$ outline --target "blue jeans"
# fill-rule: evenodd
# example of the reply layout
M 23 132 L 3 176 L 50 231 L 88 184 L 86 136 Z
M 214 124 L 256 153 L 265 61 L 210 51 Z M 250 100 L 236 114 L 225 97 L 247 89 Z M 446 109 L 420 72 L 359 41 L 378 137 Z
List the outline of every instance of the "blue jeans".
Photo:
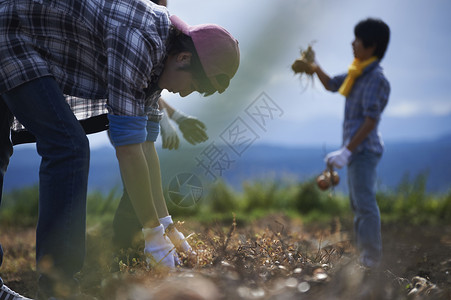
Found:
M 381 227 L 380 214 L 376 199 L 376 182 L 377 176 L 376 169 L 382 155 L 368 151 L 352 154 L 352 158 L 347 168 L 347 174 L 351 205 L 354 213 L 354 229 L 357 248 L 360 254 L 360 263 L 368 267 L 375 267 L 379 265 L 382 254 Z
M 13 153 L 13 148 L 10 139 L 10 127 L 13 121 L 13 116 L 4 102 L 5 101 L 1 101 L 1 95 L 0 98 L 0 205 L 1 203 L 3 187 L 3 179 L 7 169 L 9 162 L 10 158 Z
M 1 95 L 0 101 L 4 102 L 11 112 L 36 138 L 37 153 L 42 157 L 39 172 L 39 213 L 36 234 L 36 251 L 37 269 L 41 275 L 39 279 L 39 288 L 45 296 L 49 295 L 53 296 L 53 285 L 67 282 L 71 287 L 74 283 L 73 275 L 79 271 L 82 267 L 85 255 L 86 223 L 86 208 L 87 186 L 89 167 L 89 143 L 82 127 L 67 104 L 61 90 L 53 77 L 42 77 L 21 85 Z M 5 144 L 2 139 L 0 153 L 4 153 L 11 148 L 10 142 Z
M 13 117 L 5 103 L 2 101 L 0 96 L 0 206 L 1 204 L 2 195 L 3 187 L 3 179 L 9 163 L 10 158 L 13 152 L 13 148 L 11 144 L 10 137 L 10 126 L 13 120 Z M 3 260 L 3 251 L 0 243 L 0 267 Z M 1 277 L 0 280 L 0 287 L 1 285 Z

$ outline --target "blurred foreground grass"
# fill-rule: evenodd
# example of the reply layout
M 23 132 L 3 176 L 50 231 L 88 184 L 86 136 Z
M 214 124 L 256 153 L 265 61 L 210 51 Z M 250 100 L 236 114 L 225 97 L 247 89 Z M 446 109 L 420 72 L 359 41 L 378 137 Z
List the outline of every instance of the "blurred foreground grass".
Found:
M 352 244 L 352 215 L 346 195 L 320 191 L 313 180 L 300 183 L 264 181 L 244 182 L 242 192 L 235 191 L 220 180 L 210 187 L 204 198 L 192 207 L 180 207 L 168 200 L 169 210 L 175 220 L 186 220 L 176 225 L 186 235 L 197 254 L 195 262 L 182 255 L 182 264 L 175 273 L 163 274 L 148 268 L 142 250 L 142 240 L 138 241 L 136 248 L 115 252 L 111 246 L 112 220 L 121 195 L 114 191 L 109 194 L 91 193 L 88 197 L 87 209 L 88 223 L 87 255 L 84 268 L 78 275 L 83 291 L 101 299 L 143 299 L 292 299 L 307 296 L 311 299 L 356 299 L 356 293 L 368 293 L 360 299 L 405 299 L 414 286 L 413 275 L 426 275 L 443 289 L 450 279 L 447 272 L 451 265 L 448 248 L 451 243 L 447 238 L 451 221 L 451 194 L 435 195 L 425 193 L 426 177 L 420 176 L 412 180 L 406 177 L 396 190 L 382 190 L 377 194 L 382 216 L 387 225 L 383 236 L 385 244 L 390 251 L 386 254 L 382 272 L 368 279 L 365 271 L 355 266 L 355 250 Z M 38 199 L 38 187 L 31 187 L 6 194 L 0 211 L 1 241 L 7 252 L 1 275 L 10 287 L 30 297 L 35 293 L 37 275 L 34 262 L 34 227 L 37 221 Z M 438 297 L 432 299 L 445 299 L 450 292 L 449 288 Z M 415 235 L 406 235 L 403 230 L 411 228 Z

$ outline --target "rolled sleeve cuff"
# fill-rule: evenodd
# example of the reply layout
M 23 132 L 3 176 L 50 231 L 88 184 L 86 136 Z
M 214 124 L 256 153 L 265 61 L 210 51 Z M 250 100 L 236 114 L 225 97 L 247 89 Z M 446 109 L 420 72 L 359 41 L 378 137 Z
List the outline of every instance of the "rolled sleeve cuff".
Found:
M 108 114 L 110 135 L 112 143 L 115 147 L 133 144 L 142 143 L 146 141 L 147 133 L 146 127 L 147 123 L 147 117 L 121 116 L 114 115 Z
M 332 92 L 336 92 L 338 91 L 340 87 L 343 83 L 347 75 L 348 74 L 342 74 L 331 78 L 328 83 L 329 87 Z
M 158 122 L 148 120 L 147 123 L 147 136 L 146 141 L 153 142 L 155 142 L 159 134 L 160 128 L 160 123 Z

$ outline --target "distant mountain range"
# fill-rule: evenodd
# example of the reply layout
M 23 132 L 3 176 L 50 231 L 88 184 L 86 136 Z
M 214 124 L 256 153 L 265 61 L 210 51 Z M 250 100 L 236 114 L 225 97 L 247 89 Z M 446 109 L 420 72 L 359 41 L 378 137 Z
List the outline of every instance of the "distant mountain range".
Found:
M 193 173 L 199 176 L 203 180 L 213 181 L 221 178 L 236 190 L 240 190 L 244 181 L 289 179 L 296 181 L 302 181 L 310 179 L 321 173 L 325 167 L 323 160 L 326 151 L 320 147 L 300 147 L 292 148 L 269 145 L 252 145 L 238 154 L 231 151 L 226 146 L 216 149 L 217 161 L 211 160 L 215 144 L 207 144 L 196 147 L 183 144 L 181 150 L 173 151 L 158 149 L 165 188 L 178 173 Z M 427 174 L 427 192 L 444 193 L 451 191 L 451 134 L 432 141 L 386 143 L 385 153 L 378 169 L 379 187 L 393 189 L 397 187 L 406 175 L 413 181 L 419 174 Z M 121 186 L 119 171 L 113 148 L 109 146 L 92 150 L 89 183 L 89 191 L 99 191 L 106 194 L 113 189 L 119 190 Z M 20 147 L 15 149 L 9 168 L 6 174 L 4 188 L 6 192 L 16 189 L 37 184 L 38 180 L 39 157 L 34 148 L 26 147 Z M 346 174 L 345 170 L 339 170 L 341 182 L 337 189 L 346 193 Z M 210 158 L 210 166 L 206 167 L 206 158 Z

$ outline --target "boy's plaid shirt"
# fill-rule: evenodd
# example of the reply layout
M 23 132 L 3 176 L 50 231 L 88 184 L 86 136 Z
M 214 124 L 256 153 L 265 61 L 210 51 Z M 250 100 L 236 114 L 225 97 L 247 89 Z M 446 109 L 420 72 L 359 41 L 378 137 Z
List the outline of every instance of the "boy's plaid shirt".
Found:
M 78 119 L 84 119 L 108 112 L 115 115 L 132 116 L 143 116 L 147 114 L 159 114 L 157 100 L 160 94 L 155 92 L 156 81 L 162 70 L 170 26 L 169 16 L 166 8 L 154 5 L 150 1 L 138 0 L 73 0 L 69 1 L 53 0 L 0 0 L 0 94 L 30 80 L 44 76 L 54 76 L 67 98 L 67 100 Z
M 378 130 L 379 121 L 382 113 L 387 104 L 390 92 L 390 85 L 383 72 L 377 60 L 366 68 L 361 76 L 357 78 L 348 97 L 346 97 L 345 112 L 343 127 L 343 145 L 347 145 L 363 123 L 366 117 L 371 117 L 377 121 L 377 125 L 364 141 L 358 146 L 355 152 L 359 152 L 366 149 L 376 153 L 382 153 L 384 147 L 381 135 Z M 343 82 L 347 74 L 344 74 L 332 77 L 329 83 L 332 91 L 337 91 Z

